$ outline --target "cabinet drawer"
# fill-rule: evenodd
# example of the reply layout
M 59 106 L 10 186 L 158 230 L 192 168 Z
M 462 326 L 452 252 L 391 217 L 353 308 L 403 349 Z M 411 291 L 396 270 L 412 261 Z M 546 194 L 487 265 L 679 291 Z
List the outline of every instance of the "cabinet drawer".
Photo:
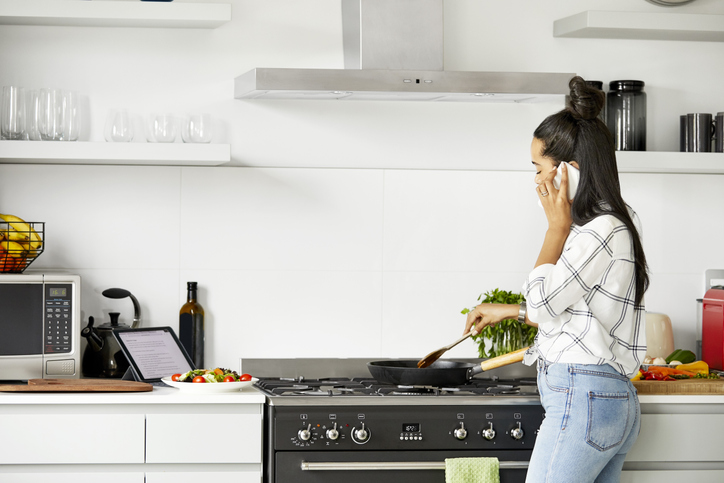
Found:
M 261 471 L 234 471 L 232 472 L 172 472 L 154 473 L 150 472 L 146 473 L 146 483 L 197 483 L 201 482 L 226 483 L 259 483 L 261 480 Z
M 721 439 L 724 432 L 724 415 L 720 414 L 643 414 L 641 421 L 641 431 L 634 446 L 627 455 L 626 461 L 633 462 L 690 462 L 723 461 Z
M 0 480 L 4 483 L 36 483 L 46 481 L 51 481 L 54 483 L 145 483 L 144 472 L 138 472 L 120 473 L 104 472 L 62 473 L 58 472 L 53 474 L 45 473 L 0 473 Z
M 145 423 L 143 414 L 64 414 L 0 414 L 0 464 L 83 464 L 144 463 L 144 431 Z
M 146 414 L 146 463 L 261 463 L 262 441 L 261 414 L 195 414 Z

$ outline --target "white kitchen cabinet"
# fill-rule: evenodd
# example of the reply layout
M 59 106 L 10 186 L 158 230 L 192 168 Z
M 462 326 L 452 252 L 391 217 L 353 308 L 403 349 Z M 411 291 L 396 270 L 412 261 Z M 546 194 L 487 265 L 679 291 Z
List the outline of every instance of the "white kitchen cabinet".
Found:
M 724 16 L 720 15 L 700 14 L 685 14 L 665 12 L 650 13 L 646 12 L 616 11 L 586 11 L 554 21 L 554 37 L 596 38 L 645 40 L 715 41 L 724 41 Z
M 691 483 L 721 483 L 724 479 L 724 470 L 660 470 L 658 471 L 623 471 L 621 476 L 620 483 L 680 483 L 683 481 L 687 481 Z
M 257 411 L 250 414 L 226 414 L 218 417 L 218 424 L 214 423 L 212 418 L 201 416 L 197 413 L 181 414 L 148 414 L 146 421 L 146 463 L 208 463 L 212 461 L 216 463 L 261 463 L 261 453 L 258 439 L 247 435 L 261 435 L 261 419 Z M 234 428 L 230 435 L 230 428 Z
M 54 483 L 96 483 L 100 482 L 107 483 L 145 483 L 145 476 L 143 472 L 123 473 L 100 472 L 86 473 L 67 473 L 52 471 L 54 472 L 0 473 L 0 480 L 4 483 L 37 483 L 43 481 L 52 481 Z
M 0 393 L 0 483 L 33 483 L 52 477 L 54 482 L 67 483 L 192 483 L 260 483 L 262 471 L 262 424 L 264 397 L 251 387 L 237 393 L 205 394 L 185 394 L 173 388 L 154 388 L 153 392 L 139 393 Z
M 68 414 L 55 412 L 50 408 L 40 408 L 40 410 L 24 417 L 14 414 L 0 414 L 0 464 L 89 464 L 144 463 L 144 430 L 145 423 L 143 414 Z M 112 434 L 112 444 L 97 444 L 98 439 L 103 439 L 103 434 Z
M 169 3 L 113 1 L 93 2 L 81 0 L 4 0 L 0 5 L 0 24 L 13 25 L 39 25 L 85 27 L 142 27 L 165 28 L 216 28 L 231 20 L 231 5 L 216 3 L 185 3 L 179 2 Z

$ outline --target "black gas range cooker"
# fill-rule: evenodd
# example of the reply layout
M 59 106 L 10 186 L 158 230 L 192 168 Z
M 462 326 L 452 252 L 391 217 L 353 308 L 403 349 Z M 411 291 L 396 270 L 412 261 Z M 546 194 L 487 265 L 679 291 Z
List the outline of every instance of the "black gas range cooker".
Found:
M 268 360 L 242 360 L 243 370 L 260 378 L 255 387 L 266 395 L 265 420 L 264 483 L 322 483 L 343 481 L 347 483 L 407 483 L 444 482 L 445 458 L 490 456 L 499 458 L 502 483 L 523 483 L 538 429 L 544 416 L 537 389 L 534 369 L 519 365 L 500 368 L 472 379 L 468 384 L 451 387 L 401 386 L 382 384 L 370 377 L 363 359 Z

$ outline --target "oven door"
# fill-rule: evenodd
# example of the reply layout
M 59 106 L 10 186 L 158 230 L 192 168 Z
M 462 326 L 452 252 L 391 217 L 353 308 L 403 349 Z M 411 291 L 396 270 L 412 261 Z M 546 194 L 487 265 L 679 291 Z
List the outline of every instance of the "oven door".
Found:
M 368 483 L 372 480 L 376 483 L 439 483 L 445 481 L 445 459 L 463 457 L 497 457 L 500 462 L 500 483 L 521 483 L 525 481 L 529 459 L 531 454 L 531 450 L 517 451 L 384 451 L 317 452 L 276 452 L 274 468 L 275 472 L 274 483 L 338 483 L 342 480 L 346 483 Z

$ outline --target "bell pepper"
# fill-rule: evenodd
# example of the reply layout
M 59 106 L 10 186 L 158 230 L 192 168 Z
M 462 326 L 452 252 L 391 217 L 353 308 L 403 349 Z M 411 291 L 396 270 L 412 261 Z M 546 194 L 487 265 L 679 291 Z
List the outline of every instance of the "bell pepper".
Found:
M 675 369 L 689 371 L 695 373 L 695 374 L 699 373 L 707 375 L 709 374 L 709 367 L 707 363 L 703 361 L 697 361 L 692 363 L 686 364 L 677 365 Z
M 635 381 L 642 380 L 643 376 L 642 370 L 640 368 L 639 370 L 631 379 L 631 381 Z
M 662 374 L 666 376 L 681 375 L 691 377 L 695 376 L 695 372 L 674 368 L 658 366 L 649 366 L 649 372 Z

